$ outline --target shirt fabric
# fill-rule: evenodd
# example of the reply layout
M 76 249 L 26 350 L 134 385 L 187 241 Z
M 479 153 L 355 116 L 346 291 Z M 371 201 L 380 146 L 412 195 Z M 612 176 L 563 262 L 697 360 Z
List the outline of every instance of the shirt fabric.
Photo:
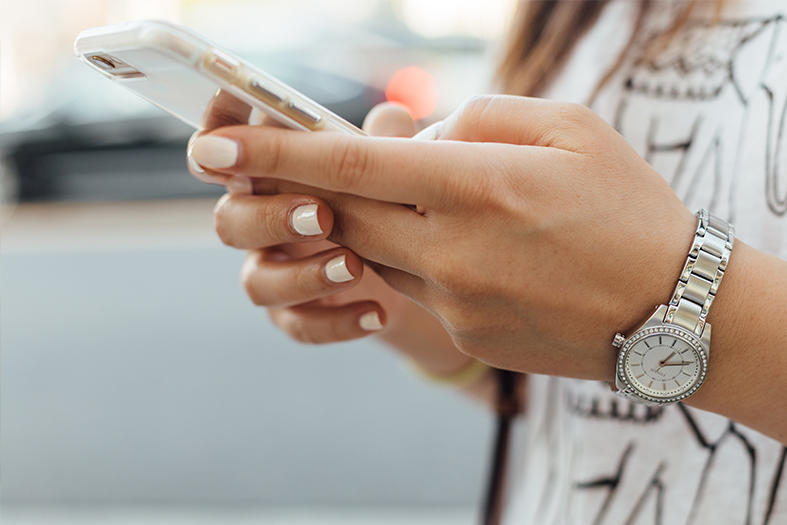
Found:
M 677 404 L 651 408 L 617 397 L 606 383 L 532 375 L 528 377 L 528 411 L 512 470 L 506 525 L 787 525 L 787 446 L 718 415 Z M 686 29 L 648 60 L 642 51 L 670 26 L 680 3 L 657 0 L 633 54 L 590 106 L 615 128 L 665 178 L 692 212 L 704 207 L 735 225 L 737 238 L 762 251 L 787 260 L 787 1 L 755 0 L 727 0 L 720 23 L 714 23 L 708 15 L 693 18 Z M 616 0 L 606 6 L 594 27 L 584 36 L 547 94 L 547 98 L 584 103 L 630 39 L 637 7 L 635 2 Z

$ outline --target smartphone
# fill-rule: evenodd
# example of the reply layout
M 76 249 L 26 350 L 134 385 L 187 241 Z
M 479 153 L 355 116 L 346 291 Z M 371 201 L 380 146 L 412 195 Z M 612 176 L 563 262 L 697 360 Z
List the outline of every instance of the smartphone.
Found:
M 277 79 L 186 28 L 162 21 L 136 21 L 88 29 L 80 33 L 75 42 L 75 52 L 82 61 L 98 72 L 197 129 L 210 129 L 224 125 L 245 124 L 253 125 L 272 124 L 305 131 L 335 131 L 355 135 L 366 135 L 363 131 Z

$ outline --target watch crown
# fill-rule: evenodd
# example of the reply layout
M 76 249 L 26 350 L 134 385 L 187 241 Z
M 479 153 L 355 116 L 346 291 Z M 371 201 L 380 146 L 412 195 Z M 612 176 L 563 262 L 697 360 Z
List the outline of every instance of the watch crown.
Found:
M 612 344 L 613 346 L 617 348 L 621 348 L 625 341 L 625 336 L 619 333 L 617 333 L 614 338 Z

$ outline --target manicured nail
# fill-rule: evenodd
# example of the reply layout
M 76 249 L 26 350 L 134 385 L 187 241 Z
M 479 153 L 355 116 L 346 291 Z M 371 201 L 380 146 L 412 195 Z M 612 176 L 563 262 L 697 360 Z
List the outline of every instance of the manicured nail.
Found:
M 194 142 L 191 149 L 191 156 L 201 167 L 216 168 L 220 169 L 232 167 L 237 163 L 239 149 L 238 145 L 235 141 L 222 137 L 208 135 L 197 138 Z
M 194 159 L 192 155 L 192 151 L 193 145 L 188 149 L 187 156 L 187 161 L 195 177 L 202 182 L 210 184 L 221 185 L 225 184 L 226 176 L 219 176 L 207 173 Z
M 443 125 L 443 121 L 438 121 L 433 124 L 422 130 L 413 137 L 414 140 L 437 140 L 440 135 L 441 129 Z
M 226 187 L 231 193 L 248 194 L 253 194 L 253 185 L 251 180 L 249 177 L 238 175 L 236 175 L 229 178 L 226 182 Z
M 187 155 L 187 160 L 190 166 L 196 173 L 201 174 L 205 173 L 205 170 L 194 160 L 192 156 L 192 152 L 193 148 L 189 148 Z
M 355 278 L 349 271 L 346 266 L 346 255 L 341 255 L 329 261 L 326 266 L 326 275 L 331 282 L 338 283 L 347 282 Z
M 305 236 L 310 236 L 322 234 L 323 231 L 319 223 L 317 212 L 318 210 L 318 205 L 314 204 L 309 205 L 304 205 L 295 209 L 292 215 L 292 225 L 296 232 Z
M 383 326 L 376 311 L 364 313 L 360 318 L 359 323 L 362 329 L 369 331 L 377 331 L 382 330 Z

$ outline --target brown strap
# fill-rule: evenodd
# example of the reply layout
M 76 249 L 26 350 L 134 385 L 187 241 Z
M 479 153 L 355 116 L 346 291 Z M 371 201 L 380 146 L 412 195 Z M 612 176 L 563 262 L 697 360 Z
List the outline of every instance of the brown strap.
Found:
M 522 374 L 506 370 L 497 370 L 498 382 L 498 391 L 496 411 L 497 415 L 497 424 L 492 461 L 483 512 L 483 525 L 499 525 L 503 517 L 506 474 L 510 444 L 511 429 L 514 418 L 522 411 L 518 385 Z

